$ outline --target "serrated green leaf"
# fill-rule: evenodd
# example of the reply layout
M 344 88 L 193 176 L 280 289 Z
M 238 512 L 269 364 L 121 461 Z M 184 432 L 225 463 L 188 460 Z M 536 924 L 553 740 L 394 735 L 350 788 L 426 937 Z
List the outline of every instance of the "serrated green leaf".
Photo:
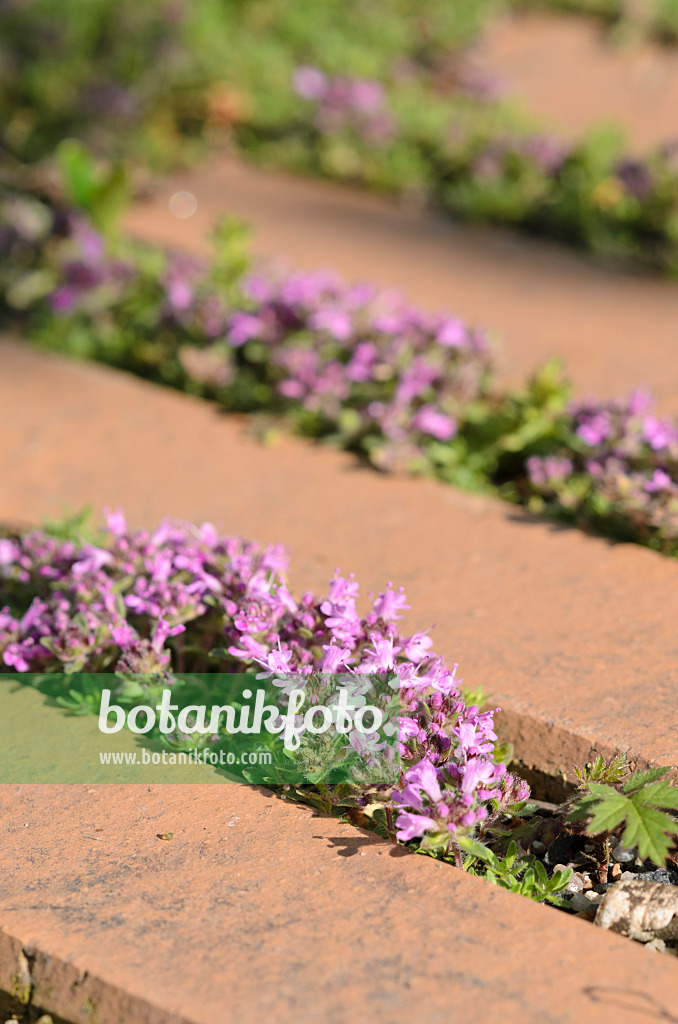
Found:
M 592 817 L 587 829 L 588 834 L 596 834 L 613 830 L 623 823 L 630 810 L 631 804 L 630 798 L 610 787 L 602 784 L 590 783 L 589 786 L 594 796 L 598 797 L 600 802 L 595 806 L 586 808 L 592 811 Z
M 613 783 L 619 783 L 624 776 L 628 772 L 627 757 L 626 753 L 620 753 L 610 761 L 604 773 L 604 778 L 606 782 Z
M 660 767 L 646 771 L 635 771 L 632 775 L 626 782 L 623 787 L 623 791 L 627 793 L 654 782 L 664 777 L 671 768 L 665 767 Z
M 667 833 L 678 834 L 678 822 L 665 813 L 631 799 L 626 826 L 622 841 L 625 847 L 630 848 L 637 846 L 640 858 L 648 858 L 657 865 L 664 865 L 669 851 L 673 844 Z
M 678 808 L 678 788 L 667 781 L 660 781 L 643 786 L 641 790 L 630 798 L 635 801 L 641 799 L 643 804 L 650 805 L 655 807 L 672 808 Z

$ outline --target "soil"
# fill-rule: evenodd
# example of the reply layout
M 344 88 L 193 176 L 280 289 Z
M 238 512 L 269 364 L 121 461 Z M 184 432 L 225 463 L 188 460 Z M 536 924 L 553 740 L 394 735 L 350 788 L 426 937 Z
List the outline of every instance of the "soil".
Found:
M 530 852 L 542 862 L 550 878 L 557 871 L 570 867 L 573 871 L 567 890 L 558 894 L 571 904 L 562 910 L 594 922 L 604 896 L 619 884 L 624 885 L 631 880 L 635 883 L 652 883 L 670 886 L 676 892 L 675 907 L 678 915 L 678 868 L 675 851 L 671 856 L 667 866 L 659 868 L 649 860 L 640 859 L 635 850 L 624 849 L 618 838 L 612 838 L 609 845 L 610 856 L 606 864 L 601 843 L 596 839 L 562 826 L 562 807 L 541 801 L 535 814 L 522 820 L 524 825 L 531 828 L 532 839 L 518 840 L 518 857 Z M 653 948 L 678 957 L 678 939 L 670 938 L 665 941 L 653 937 Z

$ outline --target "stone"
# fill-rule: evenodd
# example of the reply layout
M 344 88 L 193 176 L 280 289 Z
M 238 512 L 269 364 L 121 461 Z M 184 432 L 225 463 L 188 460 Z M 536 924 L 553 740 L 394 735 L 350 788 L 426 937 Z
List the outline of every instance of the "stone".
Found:
M 611 856 L 613 860 L 619 863 L 632 863 L 636 857 L 636 849 L 634 848 L 630 849 L 624 848 L 620 842 L 611 852 Z
M 660 883 L 635 877 L 631 879 L 623 879 L 610 889 L 603 897 L 594 922 L 599 927 L 611 930 L 642 942 L 650 942 L 656 939 L 678 939 L 678 888 Z

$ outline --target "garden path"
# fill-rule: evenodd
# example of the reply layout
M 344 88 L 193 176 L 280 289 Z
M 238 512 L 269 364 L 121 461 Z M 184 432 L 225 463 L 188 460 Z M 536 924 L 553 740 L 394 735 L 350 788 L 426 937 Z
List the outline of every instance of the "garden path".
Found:
M 603 123 L 616 123 L 624 128 L 631 150 L 639 153 L 678 139 L 678 48 L 647 41 L 629 40 L 624 44 L 615 41 L 609 30 L 589 18 L 550 12 L 524 12 L 503 17 L 490 24 L 475 53 L 476 64 L 502 79 L 507 93 L 557 134 L 575 142 L 585 130 Z
M 677 985 L 675 961 L 429 859 L 396 851 L 372 835 L 244 786 L 4 786 L 0 786 L 0 991 L 31 989 L 35 1003 L 75 1023 L 213 1024 L 216 1020 L 346 1024 L 362 1016 L 378 1022 L 447 1021 L 455 1004 L 475 1020 L 527 1024 L 595 1024 L 612 1014 L 617 1024 L 636 1024 L 640 1014 L 670 1020 Z M 350 456 L 286 438 L 267 448 L 243 434 L 243 422 L 203 402 L 97 365 L 80 363 L 5 340 L 0 343 L 0 521 L 34 521 L 83 505 L 125 505 L 134 525 L 152 526 L 164 513 L 214 520 L 233 532 L 286 543 L 293 549 L 291 585 L 322 587 L 337 563 L 356 572 L 365 590 L 380 588 L 390 576 L 409 590 L 412 629 L 436 621 L 437 649 L 462 663 L 468 685 L 482 684 L 503 702 L 517 753 L 557 772 L 597 748 L 622 745 L 675 764 L 677 563 L 638 547 L 612 546 L 574 531 L 557 531 L 499 503 L 431 482 L 388 478 L 358 468 Z M 0 742 L 5 756 L 26 756 L 0 714 Z
M 363 594 L 381 591 L 389 580 L 405 587 L 412 609 L 406 620 L 413 630 L 433 627 L 436 650 L 460 666 L 468 687 L 481 686 L 504 710 L 504 721 L 522 761 L 556 773 L 569 772 L 573 761 L 588 760 L 592 747 L 623 749 L 678 765 L 678 734 L 675 727 L 678 662 L 675 623 L 678 619 L 678 562 L 637 546 L 616 544 L 534 520 L 516 507 L 432 481 L 384 476 L 360 466 L 352 456 L 286 436 L 266 446 L 247 435 L 242 418 L 222 415 L 210 404 L 102 367 L 40 353 L 24 345 L 4 341 L 0 346 L 0 438 L 0 521 L 36 523 L 88 505 L 94 508 L 124 506 L 133 525 L 151 527 L 166 515 L 216 522 L 226 532 L 285 544 L 292 553 L 290 577 L 294 590 L 324 592 L 336 567 L 356 574 Z
M 349 277 L 402 288 L 413 301 L 430 308 L 447 309 L 493 331 L 500 341 L 499 368 L 505 381 L 516 384 L 549 357 L 561 356 L 579 395 L 618 396 L 642 384 L 652 387 L 665 411 L 678 411 L 678 284 L 600 268 L 584 257 L 551 244 L 501 231 L 461 225 L 429 213 L 399 207 L 395 202 L 345 187 L 255 168 L 229 155 L 213 155 L 204 165 L 176 174 L 158 186 L 152 197 L 134 205 L 127 219 L 128 230 L 140 237 L 201 252 L 208 250 L 207 234 L 217 218 L 228 212 L 252 224 L 255 251 L 302 268 L 332 267 Z M 170 196 L 185 189 L 197 199 L 197 210 L 189 219 L 178 220 L 169 210 Z

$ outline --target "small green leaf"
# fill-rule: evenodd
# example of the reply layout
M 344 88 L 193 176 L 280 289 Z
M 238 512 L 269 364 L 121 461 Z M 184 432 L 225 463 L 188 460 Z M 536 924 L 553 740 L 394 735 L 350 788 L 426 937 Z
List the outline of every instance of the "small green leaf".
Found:
M 506 742 L 495 746 L 493 754 L 493 758 L 496 763 L 502 763 L 507 765 L 513 760 L 514 748 L 510 742 Z
M 519 890 L 522 895 L 526 896 L 530 896 L 534 888 L 535 880 L 535 873 L 533 868 L 529 868 L 524 877 Z
M 534 865 L 537 881 L 543 887 L 549 884 L 548 876 L 545 868 L 541 861 L 536 860 Z
M 458 836 L 455 841 L 463 851 L 486 862 L 496 869 L 499 863 L 498 859 L 489 849 L 479 842 L 466 836 Z
M 573 872 L 573 868 L 567 868 L 563 870 L 555 872 L 551 879 L 547 884 L 546 889 L 550 892 L 555 892 L 564 889 L 572 876 Z
M 551 904 L 557 907 L 565 909 L 569 908 L 570 904 L 570 901 L 549 893 L 545 895 L 545 900 Z

